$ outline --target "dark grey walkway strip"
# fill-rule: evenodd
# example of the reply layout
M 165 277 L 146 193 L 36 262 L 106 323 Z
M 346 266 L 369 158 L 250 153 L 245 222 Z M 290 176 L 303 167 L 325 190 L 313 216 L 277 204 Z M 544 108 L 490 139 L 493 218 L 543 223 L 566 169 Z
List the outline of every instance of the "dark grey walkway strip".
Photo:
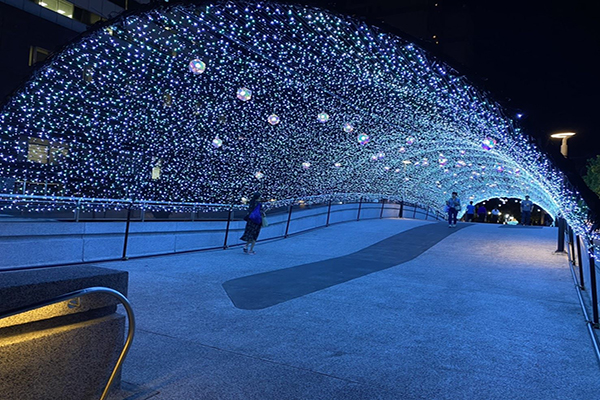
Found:
M 344 256 L 283 269 L 234 279 L 223 283 L 224 288 L 236 308 L 251 310 L 262 309 L 349 281 L 354 279 L 404 263 L 418 256 L 446 237 L 471 224 L 461 224 L 451 230 L 446 223 L 436 223 L 417 227 L 393 236 L 354 253 Z

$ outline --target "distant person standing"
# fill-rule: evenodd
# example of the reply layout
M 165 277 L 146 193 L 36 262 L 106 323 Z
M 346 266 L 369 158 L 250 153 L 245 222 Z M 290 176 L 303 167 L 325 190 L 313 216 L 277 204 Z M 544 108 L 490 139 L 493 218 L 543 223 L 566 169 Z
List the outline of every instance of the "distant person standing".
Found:
M 466 211 L 465 218 L 466 222 L 470 222 L 474 221 L 475 207 L 473 204 L 473 201 L 470 201 L 469 205 L 466 206 Z
M 533 202 L 529 200 L 530 196 L 526 195 L 524 200 L 522 201 L 520 206 L 521 210 L 521 219 L 522 225 L 531 225 L 531 214 L 533 206 Z
M 487 209 L 482 205 L 478 208 L 477 212 L 478 216 L 478 221 L 481 222 L 485 222 L 485 220 L 487 213 Z
M 446 202 L 448 209 L 448 217 L 449 227 L 455 227 L 457 222 L 457 214 L 459 210 L 460 212 L 461 206 L 460 200 L 458 197 L 457 192 L 452 192 L 452 196 Z
M 500 214 L 500 210 L 499 212 L 498 208 L 494 208 L 491 212 L 491 222 L 494 223 L 498 223 L 499 218 Z

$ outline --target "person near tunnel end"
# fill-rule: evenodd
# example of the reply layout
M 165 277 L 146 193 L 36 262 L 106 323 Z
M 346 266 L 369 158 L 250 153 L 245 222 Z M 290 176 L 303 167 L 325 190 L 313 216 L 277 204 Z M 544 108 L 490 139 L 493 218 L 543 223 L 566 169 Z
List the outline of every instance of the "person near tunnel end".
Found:
M 531 225 L 531 213 L 533 208 L 533 204 L 531 200 L 529 195 L 526 195 L 524 200 L 521 203 L 520 207 L 521 209 L 522 225 Z
M 478 208 L 477 212 L 478 216 L 478 221 L 481 222 L 485 222 L 485 221 L 487 214 L 487 210 L 483 204 Z
M 449 227 L 455 227 L 457 222 L 457 215 L 461 208 L 461 204 L 457 192 L 452 192 L 452 196 L 446 201 L 446 205 L 448 209 L 448 217 Z
M 466 207 L 465 221 L 468 222 L 472 222 L 474 221 L 475 207 L 473 204 L 473 201 L 470 201 L 470 202 Z

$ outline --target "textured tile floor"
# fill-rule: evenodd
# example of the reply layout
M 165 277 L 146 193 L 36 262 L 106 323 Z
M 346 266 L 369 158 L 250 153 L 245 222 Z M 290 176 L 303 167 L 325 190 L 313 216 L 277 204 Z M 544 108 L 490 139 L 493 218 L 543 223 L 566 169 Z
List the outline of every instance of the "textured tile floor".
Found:
M 130 271 L 130 298 L 136 311 L 138 327 L 134 343 L 123 369 L 125 389 L 111 399 L 423 399 L 597 399 L 600 392 L 600 368 L 593 351 L 573 285 L 566 256 L 556 254 L 556 229 L 503 229 L 498 225 L 474 224 L 453 232 L 415 257 L 393 267 L 358 276 L 353 279 L 256 310 L 239 309 L 232 302 L 222 284 L 232 280 L 342 257 L 360 253 L 368 271 L 370 262 L 378 263 L 377 253 L 360 251 L 404 232 L 411 241 L 388 242 L 394 250 L 379 252 L 383 258 L 409 251 L 420 241 L 414 228 L 431 224 L 431 232 L 439 230 L 432 222 L 392 219 L 345 223 L 258 245 L 256 257 L 243 254 L 240 248 L 98 264 L 99 266 Z M 302 273 L 287 277 L 286 286 L 304 285 Z

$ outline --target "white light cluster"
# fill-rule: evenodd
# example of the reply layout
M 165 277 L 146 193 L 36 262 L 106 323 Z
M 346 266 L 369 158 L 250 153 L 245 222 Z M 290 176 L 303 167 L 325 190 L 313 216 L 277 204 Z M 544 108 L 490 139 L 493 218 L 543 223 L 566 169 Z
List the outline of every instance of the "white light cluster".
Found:
M 297 5 L 231 1 L 199 6 L 191 4 L 164 6 L 116 18 L 109 26 L 84 34 L 35 73 L 29 82 L 5 105 L 0 114 L 0 175 L 21 181 L 52 182 L 63 186 L 63 195 L 232 204 L 258 188 L 271 198 L 288 199 L 342 193 L 376 193 L 442 209 L 447 193 L 457 190 L 462 198 L 478 201 L 496 197 L 523 197 L 528 193 L 534 202 L 553 215 L 563 214 L 571 225 L 583 234 L 585 207 L 564 182 L 563 175 L 550 164 L 491 99 L 471 85 L 466 78 L 416 46 L 355 19 Z M 45 165 L 26 161 L 30 137 L 68 146 L 68 155 L 59 164 Z M 160 179 L 150 179 L 154 160 L 161 160 Z

